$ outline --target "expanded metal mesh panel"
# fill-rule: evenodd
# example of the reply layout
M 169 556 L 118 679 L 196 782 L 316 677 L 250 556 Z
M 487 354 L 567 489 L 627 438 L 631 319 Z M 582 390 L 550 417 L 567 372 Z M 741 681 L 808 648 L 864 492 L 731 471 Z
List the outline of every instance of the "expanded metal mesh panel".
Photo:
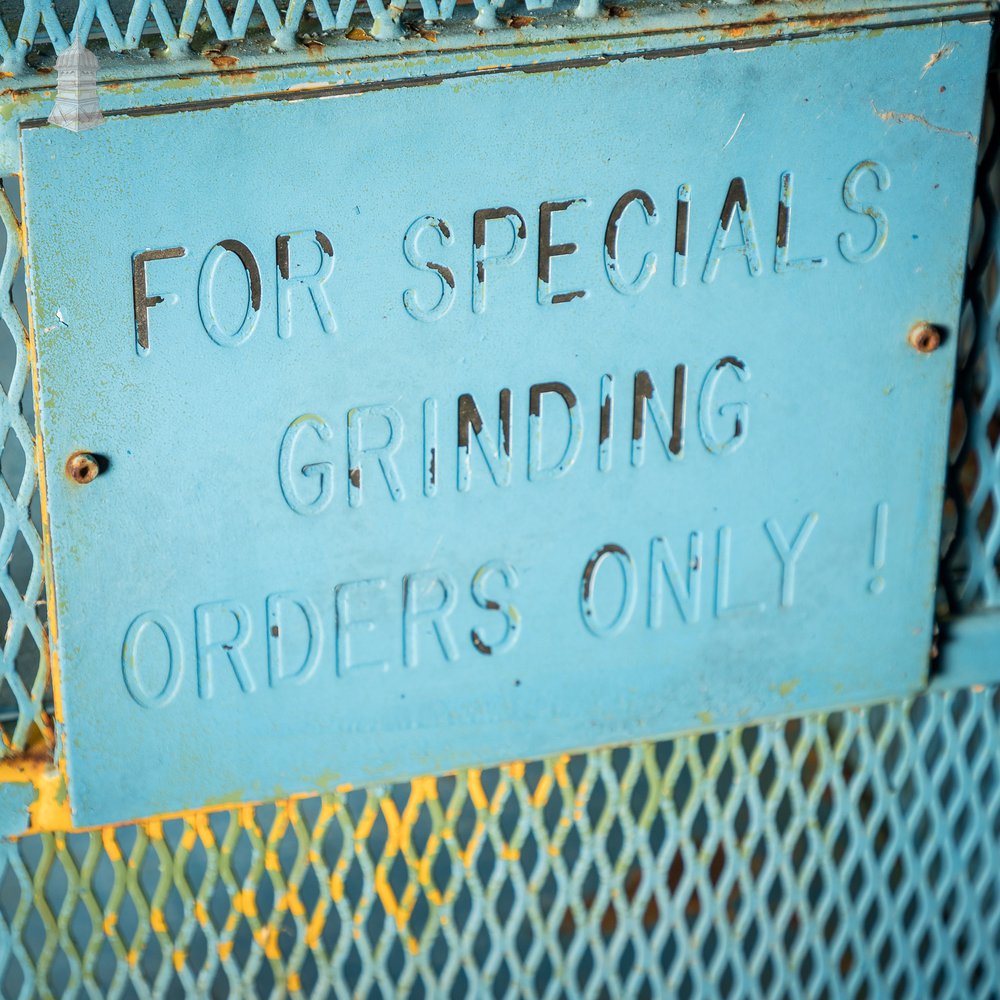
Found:
M 422 781 L 400 786 L 80 834 L 33 836 L 7 847 L 0 861 L 0 990 L 4 997 L 53 996 L 611 996 L 992 997 L 1000 986 L 1000 691 L 931 694 L 907 703 Z
M 0 758 L 21 751 L 30 743 L 49 738 L 45 707 L 50 695 L 44 622 L 45 618 L 34 433 L 23 272 L 23 234 L 18 219 L 19 197 L 16 178 L 7 178 L 0 188 L 0 221 L 3 225 L 3 262 L 0 268 L 0 458 L 0 567 L 0 618 L 5 622 L 0 640 Z
M 12 74 L 25 71 L 32 49 L 42 62 L 50 64 L 49 52 L 62 52 L 76 36 L 84 42 L 97 41 L 116 52 L 151 49 L 171 57 L 183 57 L 199 46 L 212 46 L 260 34 L 278 49 L 293 49 L 300 40 L 315 46 L 335 45 L 354 22 L 361 38 L 391 39 L 403 35 L 401 16 L 408 3 L 377 0 L 313 0 L 284 3 L 273 0 L 240 0 L 236 3 L 221 3 L 215 0 L 27 0 L 8 12 L 0 6 L 0 68 Z M 557 6 L 584 16 L 607 16 L 596 0 L 580 0 L 579 4 L 557 4 L 555 0 L 528 0 L 525 4 L 504 0 L 422 0 L 411 5 L 428 21 L 438 22 L 451 20 L 457 8 L 474 17 L 478 30 L 494 28 L 514 16 L 524 20 L 525 12 L 543 12 Z
M 991 77 L 985 109 L 970 247 L 965 307 L 959 338 L 959 359 L 951 437 L 952 446 L 943 537 L 943 581 L 952 613 L 1000 605 L 1000 397 L 1000 196 L 1000 130 L 996 129 L 995 110 L 999 103 L 997 77 Z

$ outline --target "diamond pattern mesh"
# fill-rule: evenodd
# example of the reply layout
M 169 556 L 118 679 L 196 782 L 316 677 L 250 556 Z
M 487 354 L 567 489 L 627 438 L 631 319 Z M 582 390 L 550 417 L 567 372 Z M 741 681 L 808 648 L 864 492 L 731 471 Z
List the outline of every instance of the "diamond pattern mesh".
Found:
M 996 997 L 1000 987 L 1000 688 L 929 692 L 910 701 L 833 714 L 359 791 L 68 835 L 42 833 L 0 845 L 0 993 L 1 997 L 362 996 Z M 993 127 L 997 80 L 990 85 L 963 323 L 943 546 L 942 609 L 957 613 L 1000 605 L 1000 294 L 1000 131 Z M 0 756 L 47 741 L 45 632 L 17 185 L 9 178 L 0 197 L 6 244 L 0 276 L 0 616 L 6 618 L 0 665 Z M 52 3 L 27 2 L 20 28 L 22 56 Z M 168 20 L 177 32 L 179 4 L 142 1 L 135 8 Z M 115 46 L 106 3 L 80 3 L 78 19 L 93 10 Z M 0 32 L 5 62 L 19 44 Z M 302 18 L 305 4 L 293 3 L 281 17 Z M 216 29 L 221 5 L 203 5 Z M 233 24 L 251 7 L 240 0 Z M 201 1 L 183 7 L 202 17 Z
M 934 693 L 906 703 L 418 781 L 409 784 L 70 835 L 36 835 L 7 846 L 0 856 L 0 994 L 7 998 L 34 996 L 560 996 L 996 997 L 1000 973 L 1000 691 Z
M 275 49 L 293 50 L 300 40 L 311 48 L 335 43 L 355 20 L 359 0 L 290 0 L 239 0 L 230 4 L 214 0 L 78 0 L 75 4 L 58 0 L 24 0 L 23 4 L 0 5 L 0 71 L 16 75 L 29 69 L 28 56 L 33 53 L 36 63 L 44 51 L 59 53 L 77 36 L 85 43 L 98 39 L 115 53 L 151 47 L 172 58 L 187 56 L 195 45 L 218 46 L 256 34 L 266 37 Z M 507 16 L 549 10 L 556 0 L 526 0 L 523 5 L 505 0 L 421 0 L 415 4 L 426 21 L 441 22 L 452 18 L 457 7 L 475 10 L 475 26 L 480 32 L 500 25 L 499 11 L 508 5 Z M 401 16 L 408 3 L 389 0 L 364 0 L 368 15 L 352 29 L 352 40 L 391 39 L 404 35 Z M 602 12 L 597 0 L 578 0 L 577 15 L 594 17 Z

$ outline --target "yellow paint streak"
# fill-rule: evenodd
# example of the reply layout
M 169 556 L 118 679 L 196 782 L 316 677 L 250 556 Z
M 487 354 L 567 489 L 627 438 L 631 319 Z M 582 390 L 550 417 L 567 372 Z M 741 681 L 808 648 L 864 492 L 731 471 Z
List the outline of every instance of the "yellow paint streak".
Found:
M 520 851 L 517 849 L 509 845 L 504 845 L 501 849 L 500 856 L 502 860 L 509 861 L 518 861 L 520 858 Z
M 288 974 L 287 981 L 287 986 L 290 992 L 297 992 L 301 990 L 301 982 L 299 974 L 294 972 Z
M 307 925 L 305 933 L 305 943 L 308 948 L 314 950 L 319 946 L 323 929 L 325 925 L 326 911 L 326 907 L 321 905 L 316 908 L 311 919 Z
M 553 771 L 556 781 L 560 788 L 566 788 L 570 784 L 567 766 L 569 759 L 569 755 L 561 755 L 552 765 Z
M 420 948 L 418 940 L 410 935 L 407 941 L 408 949 L 413 956 L 419 954 Z
M 385 819 L 387 827 L 387 837 L 384 856 L 390 858 L 395 856 L 400 851 L 402 839 L 404 835 L 401 822 L 401 818 L 394 802 L 390 799 L 383 799 L 380 804 L 382 813 Z
M 194 908 L 195 917 L 199 924 L 203 926 L 207 925 L 209 919 L 207 911 L 204 905 L 200 900 L 196 900 Z
M 128 964 L 131 968 L 135 968 L 137 964 L 139 955 L 137 949 L 133 948 L 127 952 L 126 959 Z
M 113 912 L 107 914 L 104 918 L 102 925 L 103 932 L 106 937 L 110 937 L 113 932 L 118 920 L 118 915 Z
M 467 870 L 471 868 L 473 863 L 476 850 L 485 833 L 485 823 L 481 820 L 477 820 L 465 851 L 458 854 L 464 865 Z
M 529 800 L 532 807 L 537 809 L 543 807 L 548 800 L 553 786 L 553 777 L 545 771 L 542 775 L 534 792 Z
M 159 933 L 166 933 L 167 929 L 162 909 L 154 906 L 150 911 L 150 923 L 154 932 Z
M 787 697 L 801 684 L 801 679 L 796 678 L 779 685 L 778 691 L 781 697 Z
M 105 853 L 109 860 L 113 862 L 122 861 L 122 856 L 119 846 L 115 837 L 115 831 L 111 828 L 104 828 L 101 832 L 102 845 Z
M 405 917 L 397 900 L 389 884 L 384 866 L 380 865 L 375 870 L 374 886 L 377 894 L 382 903 L 387 917 L 395 921 L 399 929 L 403 929 L 405 922 Z
M 470 799 L 477 810 L 485 810 L 488 806 L 488 802 L 481 783 L 481 771 L 478 769 L 470 769 L 468 773 L 468 787 Z
M 236 912 L 240 913 L 249 918 L 254 918 L 258 916 L 255 895 L 253 889 L 242 889 L 233 897 L 233 907 Z
M 191 826 L 187 826 L 184 831 L 181 838 L 181 848 L 184 850 L 189 852 L 194 846 L 197 840 L 197 832 L 195 828 Z
M 342 901 L 344 894 L 344 884 L 341 875 L 336 872 L 330 875 L 329 884 L 330 894 L 332 899 L 336 902 Z
M 186 959 L 186 953 L 181 950 L 175 950 L 172 955 L 172 960 L 175 970 L 179 972 L 183 969 Z
M 233 943 L 230 939 L 226 941 L 220 941 L 217 946 L 217 950 L 220 960 L 224 961 L 228 959 L 233 949 Z

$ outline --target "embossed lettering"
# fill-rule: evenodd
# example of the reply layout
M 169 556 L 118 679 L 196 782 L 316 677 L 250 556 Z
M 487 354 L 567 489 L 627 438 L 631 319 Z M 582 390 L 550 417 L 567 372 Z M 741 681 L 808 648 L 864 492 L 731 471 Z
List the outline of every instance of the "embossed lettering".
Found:
M 419 642 L 421 634 L 431 627 L 446 661 L 455 661 L 459 655 L 452 632 L 447 619 L 457 606 L 457 588 L 451 575 L 445 572 L 422 572 L 407 575 L 403 582 L 403 640 L 404 664 L 408 667 L 416 667 L 419 663 Z
M 437 399 L 429 398 L 424 401 L 423 410 L 423 441 L 424 445 L 423 464 L 423 483 L 425 496 L 432 497 L 437 494 L 438 472 L 438 408 Z
M 471 583 L 472 597 L 478 607 L 501 614 L 504 620 L 504 630 L 500 637 L 487 642 L 478 629 L 471 629 L 471 642 L 476 651 L 484 655 L 502 654 L 513 647 L 519 635 L 521 624 L 521 616 L 514 604 L 509 602 L 508 592 L 518 587 L 519 579 L 515 568 L 503 560 L 493 560 L 480 567 L 473 576 Z M 493 589 L 490 581 L 498 577 L 502 586 Z
M 578 298 L 586 298 L 588 293 L 584 290 L 553 292 L 551 286 L 551 258 L 575 254 L 578 249 L 577 244 L 572 242 L 555 244 L 551 243 L 552 233 L 552 214 L 564 212 L 574 205 L 589 206 L 589 200 L 585 198 L 576 198 L 563 201 L 543 202 L 539 210 L 538 265 L 538 285 L 537 298 L 540 305 L 549 305 L 566 303 Z
M 526 225 L 523 216 L 511 206 L 491 209 L 481 209 L 474 212 L 473 235 L 473 277 L 472 306 L 475 313 L 484 313 L 487 304 L 486 289 L 487 266 L 511 266 L 519 260 L 524 251 L 526 243 Z M 505 220 L 509 223 L 512 233 L 511 245 L 504 253 L 490 256 L 487 252 L 487 222 Z
M 499 395 L 499 446 L 491 433 L 486 428 L 472 394 L 463 394 L 458 399 L 457 470 L 457 483 L 459 491 L 468 491 L 471 486 L 471 431 L 486 462 L 494 482 L 498 486 L 505 487 L 510 485 L 512 473 L 511 446 L 511 391 L 503 388 Z
M 307 289 L 322 330 L 326 334 L 333 334 L 337 328 L 333 310 L 325 286 L 333 273 L 335 262 L 334 249 L 328 237 L 318 230 L 289 233 L 276 237 L 276 262 L 278 315 L 277 322 L 278 336 L 284 339 L 293 334 L 293 294 L 296 290 Z M 316 264 L 313 270 L 307 271 L 303 259 L 311 255 Z
M 684 364 L 676 366 L 674 375 L 673 416 L 669 417 L 648 371 L 637 371 L 634 381 L 631 463 L 635 467 L 641 467 L 645 457 L 646 413 L 648 409 L 658 436 L 665 449 L 668 458 L 680 460 L 683 456 L 685 428 L 687 369 Z
M 360 669 L 389 670 L 389 662 L 383 658 L 363 662 L 351 662 L 351 631 L 373 633 L 377 626 L 377 619 L 359 614 L 357 604 L 366 607 L 387 587 L 387 580 L 380 578 L 342 583 L 335 588 L 335 613 L 337 672 L 341 677 L 350 671 Z
M 123 681 L 130 696 L 139 705 L 145 708 L 160 708 L 172 701 L 178 692 L 184 671 L 183 645 L 177 627 L 167 615 L 157 612 L 146 612 L 135 618 L 127 630 L 122 649 L 121 662 Z M 158 666 L 151 652 L 151 637 L 142 642 L 143 636 L 158 631 L 162 640 L 164 654 Z M 150 674 L 163 674 L 162 684 L 150 688 Z M 140 656 L 140 650 L 145 650 L 144 656 Z
M 605 230 L 604 257 L 605 270 L 612 287 L 621 294 L 630 295 L 637 295 L 645 289 L 655 272 L 657 256 L 652 250 L 643 256 L 638 272 L 632 280 L 627 280 L 623 277 L 620 264 L 620 224 L 625 213 L 632 204 L 640 205 L 647 225 L 657 225 L 659 218 L 651 196 L 642 190 L 634 189 L 621 196 L 613 208 Z
M 146 355 L 149 351 L 149 310 L 161 303 L 173 304 L 178 299 L 174 293 L 149 295 L 147 289 L 147 281 L 146 264 L 151 261 L 172 259 L 184 257 L 187 252 L 185 248 L 179 246 L 170 248 L 143 251 L 132 256 L 132 276 L 134 311 L 136 338 L 136 350 L 139 355 Z
M 763 612 L 765 608 L 764 602 L 752 601 L 739 605 L 730 604 L 731 575 L 732 567 L 731 559 L 732 537 L 732 528 L 723 525 L 717 532 L 717 547 L 715 608 L 716 618 L 722 618 Z
M 702 534 L 695 530 L 689 535 L 686 583 L 668 541 L 661 537 L 652 538 L 650 546 L 649 592 L 648 624 L 652 629 L 661 627 L 663 619 L 663 584 L 666 580 L 678 611 L 683 621 L 692 624 L 699 622 L 702 566 Z
M 715 401 L 716 388 L 722 375 L 727 371 L 734 373 L 740 383 L 750 379 L 750 371 L 743 361 L 733 356 L 725 356 L 711 366 L 703 381 L 699 397 L 699 431 L 704 445 L 711 454 L 736 451 L 746 440 L 749 424 L 749 405 L 745 402 L 729 402 L 716 406 Z M 718 435 L 714 416 L 725 417 L 729 411 L 733 412 L 732 433 L 725 437 Z
M 604 472 L 611 471 L 613 457 L 614 377 L 607 373 L 602 376 L 600 384 L 599 410 L 600 414 L 598 451 L 598 470 Z
M 563 475 L 571 468 L 579 453 L 583 439 L 583 426 L 582 409 L 578 406 L 576 394 L 566 385 L 560 382 L 537 383 L 531 387 L 529 397 L 528 478 L 534 481 L 554 479 Z M 563 401 L 568 417 L 568 429 L 566 442 L 560 457 L 555 464 L 543 466 L 542 461 L 543 442 L 542 399 L 547 396 L 557 396 Z
M 827 260 L 822 257 L 812 257 L 791 259 L 789 250 L 792 215 L 793 184 L 794 178 L 792 172 L 784 172 L 781 178 L 780 185 L 774 265 L 775 272 L 781 274 L 793 269 L 808 270 L 826 266 Z
M 424 216 L 411 224 L 404 237 L 404 257 L 411 266 L 419 270 L 428 270 L 436 275 L 440 286 L 437 301 L 426 309 L 419 304 L 416 290 L 411 288 L 403 292 L 404 309 L 415 319 L 426 322 L 431 322 L 440 319 L 451 309 L 456 297 L 456 283 L 453 271 L 446 265 L 430 261 L 419 251 L 418 242 L 422 233 L 428 230 L 436 230 L 441 244 L 446 247 L 453 246 L 454 239 L 449 226 L 444 220 L 431 216 Z
M 708 284 L 715 280 L 724 252 L 734 253 L 745 258 L 750 275 L 756 277 L 761 275 L 763 268 L 745 181 L 742 177 L 732 179 L 719 219 L 703 273 L 703 281 Z M 734 217 L 739 225 L 742 243 L 729 244 L 728 239 Z
M 682 287 L 686 285 L 688 268 L 689 250 L 691 187 L 687 184 L 683 184 L 678 188 L 676 210 L 673 282 L 675 287 Z
M 197 683 L 199 697 L 206 700 L 212 698 L 214 693 L 214 677 L 212 665 L 220 656 L 227 661 L 233 672 L 240 688 L 245 693 L 252 693 L 257 687 L 248 665 L 244 651 L 250 640 L 252 631 L 250 614 L 247 608 L 239 603 L 223 601 L 196 606 L 195 613 Z M 224 638 L 214 638 L 220 626 L 220 618 L 223 623 L 230 625 Z
M 312 431 L 319 440 L 325 443 L 332 440 L 333 431 L 322 417 L 314 414 L 306 414 L 299 417 L 288 426 L 282 438 L 279 450 L 279 484 L 286 503 L 294 512 L 305 515 L 314 515 L 320 513 L 329 505 L 334 493 L 334 464 L 329 461 L 312 462 L 296 466 L 295 455 L 303 433 L 308 430 Z M 313 496 L 303 495 L 303 480 L 314 480 L 316 484 L 310 491 Z
M 405 492 L 393 457 L 403 443 L 403 419 L 395 408 L 386 404 L 351 408 L 348 413 L 348 493 L 350 506 L 357 507 L 361 505 L 363 498 L 362 486 L 363 458 L 376 456 L 392 500 L 399 502 L 405 498 Z M 364 443 L 364 428 L 374 421 L 381 422 L 386 429 L 387 436 L 385 442 L 375 446 Z
M 204 329 L 214 342 L 224 347 L 234 347 L 245 343 L 256 327 L 261 311 L 261 278 L 259 266 L 250 249 L 239 240 L 222 240 L 210 249 L 199 274 L 198 289 L 199 313 Z M 221 266 L 228 254 L 234 255 L 242 266 L 246 282 L 246 302 L 242 316 L 237 324 L 228 330 L 224 327 L 216 311 L 215 288 Z
M 637 587 L 635 563 L 629 553 L 621 546 L 611 543 L 605 545 L 593 553 L 587 563 L 582 574 L 580 594 L 580 608 L 582 619 L 586 627 L 593 635 L 604 638 L 611 637 L 623 631 L 630 621 L 635 608 Z M 617 565 L 621 574 L 620 597 L 616 608 L 613 601 L 610 615 L 603 620 L 597 606 L 597 594 L 600 568 L 609 560 Z M 608 610 L 606 600 L 604 610 Z
M 787 542 L 785 535 L 776 519 L 770 518 L 765 523 L 765 529 L 774 549 L 782 563 L 780 607 L 789 608 L 794 604 L 796 565 L 819 518 L 818 514 L 813 512 L 805 516 L 791 544 Z
M 876 190 L 880 192 L 890 189 L 891 179 L 888 169 L 882 164 L 872 160 L 866 160 L 856 165 L 847 176 L 843 190 L 843 199 L 845 207 L 853 213 L 869 217 L 874 225 L 874 233 L 870 242 L 865 249 L 857 249 L 853 235 L 846 232 L 841 233 L 839 239 L 839 249 L 844 258 L 852 263 L 869 263 L 883 251 L 888 239 L 888 219 L 885 212 L 872 203 L 863 201 L 857 190 L 862 179 L 869 173 L 873 176 Z
M 299 593 L 280 593 L 268 595 L 265 608 L 267 627 L 268 677 L 270 687 L 274 688 L 288 683 L 301 684 L 309 680 L 317 668 L 322 653 L 323 639 L 323 627 L 321 618 L 315 605 L 309 597 Z M 293 661 L 296 665 L 290 669 L 286 661 L 292 650 L 299 654 Z M 305 634 L 303 643 L 303 625 Z

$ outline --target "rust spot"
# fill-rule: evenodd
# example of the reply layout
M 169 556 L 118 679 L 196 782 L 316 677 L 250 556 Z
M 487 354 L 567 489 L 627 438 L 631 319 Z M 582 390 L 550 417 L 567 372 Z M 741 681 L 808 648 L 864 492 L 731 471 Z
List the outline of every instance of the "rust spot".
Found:
M 369 41 L 373 40 L 373 36 L 365 30 L 359 27 L 355 27 L 348 31 L 345 36 L 348 40 L 357 41 Z
M 625 7 L 616 4 L 612 4 L 607 8 L 609 16 L 613 18 L 619 18 L 623 19 L 630 18 L 633 16 L 632 12 Z
M 438 32 L 422 28 L 417 30 L 418 35 L 429 42 L 436 43 L 438 39 Z
M 475 630 L 471 630 L 471 638 L 474 648 L 480 653 L 484 655 L 492 655 L 492 648 L 483 642 Z
M 429 470 L 430 482 L 432 485 L 436 483 L 436 448 L 431 448 L 430 451 Z
M 279 626 L 273 625 L 270 630 L 271 637 L 278 637 L 280 633 Z
M 304 46 L 310 55 L 321 56 L 325 53 L 326 47 L 321 42 L 316 39 L 309 39 L 304 42 Z
M 511 390 L 506 388 L 501 390 L 499 402 L 500 419 L 501 423 L 502 449 L 505 455 L 509 458 L 511 451 L 510 437 L 511 427 Z
M 453 274 L 450 269 L 443 265 L 428 261 L 427 268 L 439 274 L 443 281 L 451 288 L 455 289 L 455 280 Z
M 349 478 L 350 482 L 356 489 L 360 489 L 361 485 L 361 469 L 356 467 L 349 470 Z
M 680 256 L 686 256 L 688 243 L 688 232 L 690 208 L 689 202 L 682 200 L 677 200 L 675 247 L 675 253 Z
M 609 394 L 602 403 L 600 413 L 599 443 L 603 444 L 611 437 L 611 431 L 612 399 Z
M 594 554 L 587 563 L 584 571 L 582 585 L 584 599 L 589 598 L 591 591 L 593 576 L 596 570 L 597 565 L 605 555 L 617 553 L 628 558 L 628 554 L 624 548 L 619 545 L 612 543 L 608 543 L 596 552 Z
M 290 238 L 288 235 L 281 235 L 276 238 L 276 260 L 279 273 L 282 279 L 287 280 L 289 277 L 289 261 L 288 246 Z
M 716 363 L 716 370 L 720 370 L 727 366 L 732 366 L 745 371 L 745 363 L 734 356 L 725 356 Z
M 777 247 L 781 249 L 786 249 L 788 245 L 789 225 L 789 208 L 785 201 L 779 201 L 777 223 Z
M 80 485 L 86 485 L 92 482 L 100 473 L 101 469 L 98 457 L 88 452 L 79 451 L 72 454 L 68 459 L 65 467 L 67 476 Z
M 673 412 L 674 416 L 671 438 L 668 444 L 669 451 L 675 455 L 682 453 L 684 428 L 683 417 L 683 408 L 686 386 L 686 367 L 682 365 L 675 366 L 674 381 Z
M 729 187 L 720 216 L 720 221 L 723 229 L 728 230 L 737 206 L 745 213 L 748 208 L 748 196 L 745 181 L 741 176 L 733 179 Z
M 251 306 L 254 312 L 259 312 L 261 305 L 261 283 L 260 272 L 255 259 L 247 246 L 240 241 L 227 239 L 219 242 L 221 248 L 236 255 L 240 260 L 244 267 L 248 276 L 250 287 Z
M 469 394 L 464 394 L 459 397 L 458 404 L 458 446 L 469 450 L 469 426 L 477 436 L 482 430 L 482 420 L 473 397 Z
M 510 18 L 507 22 L 508 26 L 514 29 L 522 29 L 536 22 L 536 18 L 529 16 L 519 15 Z
M 943 338 L 941 329 L 929 323 L 923 322 L 914 326 L 909 333 L 908 339 L 911 345 L 918 351 L 925 354 L 932 353 L 940 347 Z
M 210 60 L 215 68 L 220 69 L 228 69 L 238 64 L 238 58 L 231 56 L 220 55 L 218 56 L 213 56 Z
M 532 385 L 529 394 L 529 415 L 536 417 L 540 417 L 540 404 L 541 396 L 546 393 L 554 393 L 559 395 L 571 411 L 577 404 L 577 398 L 574 392 L 566 385 L 560 382 L 548 382 Z
M 648 371 L 640 371 L 635 374 L 634 389 L 633 423 L 632 436 L 633 440 L 641 440 L 643 432 L 643 423 L 644 407 L 643 402 L 652 398 L 653 390 L 651 379 Z

